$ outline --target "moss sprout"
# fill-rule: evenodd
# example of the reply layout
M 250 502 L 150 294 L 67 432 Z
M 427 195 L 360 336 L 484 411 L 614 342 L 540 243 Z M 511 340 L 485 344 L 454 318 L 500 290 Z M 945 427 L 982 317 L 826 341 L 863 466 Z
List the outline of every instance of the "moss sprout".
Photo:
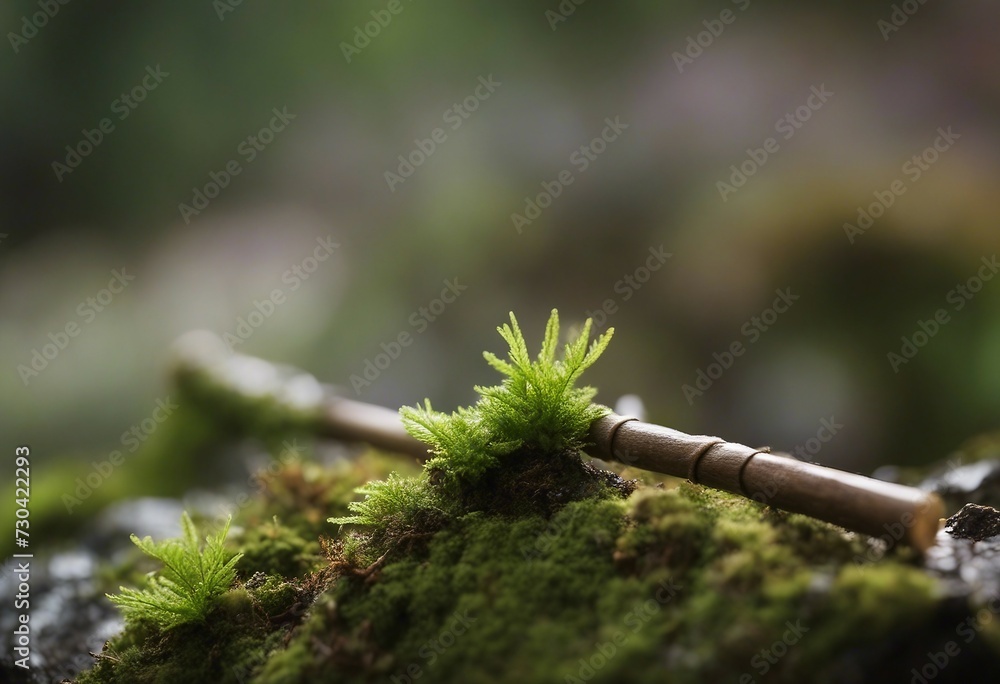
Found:
M 126 620 L 151 622 L 163 628 L 169 628 L 188 622 L 203 622 L 214 602 L 229 589 L 236 577 L 235 566 L 243 554 L 229 555 L 223 546 L 229 529 L 229 521 L 217 535 L 208 537 L 203 550 L 200 546 L 197 529 L 185 511 L 181 517 L 182 538 L 156 542 L 149 537 L 141 539 L 132 534 L 132 542 L 146 554 L 160 561 L 163 565 L 162 570 L 149 576 L 147 587 L 139 590 L 121 587 L 121 594 L 109 595 L 110 600 L 121 608 Z

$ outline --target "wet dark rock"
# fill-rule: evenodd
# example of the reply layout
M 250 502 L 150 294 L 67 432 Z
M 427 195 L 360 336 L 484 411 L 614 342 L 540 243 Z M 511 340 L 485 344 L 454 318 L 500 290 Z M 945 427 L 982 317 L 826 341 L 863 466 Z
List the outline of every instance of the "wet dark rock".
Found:
M 31 670 L 26 671 L 12 664 L 12 639 L 16 616 L 14 611 L 0 610 L 0 682 L 52 682 L 74 676 L 94 663 L 88 651 L 99 652 L 105 641 L 121 630 L 122 623 L 119 613 L 104 597 L 95 572 L 102 561 L 115 561 L 133 548 L 128 536 L 133 532 L 158 538 L 174 537 L 181 533 L 177 522 L 182 505 L 179 501 L 168 499 L 144 498 L 122 502 L 108 508 L 95 520 L 88 533 L 81 538 L 75 548 L 37 555 L 31 561 L 31 594 L 30 623 L 32 631 Z M 9 597 L 16 594 L 12 558 L 0 571 L 0 596 Z
M 99 558 L 92 552 L 85 549 L 54 553 L 48 559 L 37 557 L 30 561 L 31 607 L 30 611 L 31 643 L 31 670 L 27 673 L 13 664 L 6 656 L 13 652 L 9 637 L 13 632 L 14 613 L 5 611 L 0 621 L 3 631 L 4 656 L 0 661 L 0 681 L 33 682 L 57 681 L 61 678 L 72 676 L 92 663 L 87 650 L 99 650 L 104 641 L 118 632 L 122 625 L 120 617 L 109 603 L 96 600 L 97 592 L 93 576 Z M 0 579 L 0 592 L 5 596 L 14 596 L 14 572 L 6 572 Z M 24 678 L 14 679 L 13 674 L 19 671 Z
M 971 597 L 975 602 L 986 602 L 1000 595 L 1000 536 L 986 537 L 979 541 L 955 535 L 952 527 L 945 527 L 938 532 L 934 546 L 928 550 L 925 560 L 925 566 L 929 572 L 936 575 L 942 580 L 944 590 L 951 595 Z
M 959 538 L 980 541 L 1000 535 L 1000 511 L 988 506 L 983 506 L 969 503 L 965 505 L 959 512 L 947 519 L 945 529 L 952 535 Z

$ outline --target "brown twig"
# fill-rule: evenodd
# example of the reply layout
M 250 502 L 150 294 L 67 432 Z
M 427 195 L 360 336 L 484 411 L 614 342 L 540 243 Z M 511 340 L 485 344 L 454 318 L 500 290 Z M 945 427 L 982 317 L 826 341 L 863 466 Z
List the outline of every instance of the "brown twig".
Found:
M 916 489 L 797 460 L 793 457 L 722 440 L 716 437 L 690 435 L 668 428 L 639 421 L 633 418 L 612 414 L 593 423 L 590 434 L 594 447 L 591 454 L 603 459 L 622 462 L 635 467 L 684 478 L 696 483 L 739 494 L 787 511 L 805 514 L 859 532 L 903 542 L 923 552 L 932 545 L 943 513 L 943 506 L 938 496 Z

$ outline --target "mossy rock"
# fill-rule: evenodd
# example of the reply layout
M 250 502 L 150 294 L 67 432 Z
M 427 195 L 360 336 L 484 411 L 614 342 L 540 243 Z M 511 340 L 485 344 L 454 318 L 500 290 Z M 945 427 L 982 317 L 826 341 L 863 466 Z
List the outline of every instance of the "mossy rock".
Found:
M 205 624 L 162 631 L 137 622 L 108 644 L 96 667 L 79 678 L 80 684 L 165 682 L 283 684 L 366 682 L 637 682 L 813 682 L 818 683 L 960 681 L 1000 667 L 1000 602 L 963 578 L 957 554 L 980 554 L 960 539 L 934 565 L 914 552 L 726 493 L 676 481 L 638 484 L 601 469 L 581 456 L 588 424 L 608 410 L 590 402 L 594 391 L 572 383 L 607 343 L 606 335 L 587 351 L 588 324 L 560 362 L 553 358 L 559 323 L 553 313 L 538 361 L 530 361 L 515 320 L 500 330 L 511 346 L 511 362 L 486 356 L 507 378 L 500 387 L 479 388 L 480 403 L 446 416 L 427 407 L 402 412 L 409 430 L 432 445 L 434 456 L 416 476 L 393 475 L 375 482 L 365 460 L 331 473 L 308 473 L 296 462 L 279 471 L 250 508 L 244 534 L 230 541 L 245 556 L 237 586 L 223 596 Z M 317 516 L 325 510 L 340 526 L 323 527 L 322 558 L 316 556 Z M 997 542 L 979 547 L 1000 557 Z M 360 485 L 364 500 L 353 500 L 351 490 Z
M 364 574 L 341 573 L 296 614 L 294 607 L 303 595 L 298 586 L 275 576 L 227 601 L 201 631 L 167 634 L 131 629 L 112 641 L 97 667 L 80 682 L 252 682 L 256 683 L 412 681 L 471 682 L 640 682 L 769 681 L 778 682 L 907 681 L 951 640 L 962 644 L 962 656 L 934 681 L 950 681 L 953 674 L 1000 663 L 994 648 L 1000 639 L 996 623 L 977 620 L 976 638 L 967 646 L 955 631 L 964 618 L 978 616 L 976 603 L 955 596 L 910 553 L 891 551 L 869 561 L 869 540 L 802 516 L 785 514 L 741 498 L 686 483 L 672 488 L 642 487 L 625 499 L 612 494 L 569 503 L 550 517 L 530 515 L 513 518 L 474 512 L 455 520 L 409 554 Z M 272 624 L 271 618 L 290 610 L 291 619 Z M 316 582 L 322 571 L 296 581 Z

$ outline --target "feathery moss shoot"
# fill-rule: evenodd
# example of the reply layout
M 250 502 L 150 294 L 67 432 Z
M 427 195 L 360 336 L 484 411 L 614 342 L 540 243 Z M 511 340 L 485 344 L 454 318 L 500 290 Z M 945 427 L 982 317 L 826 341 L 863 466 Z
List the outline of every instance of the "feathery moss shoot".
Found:
M 566 344 L 561 358 L 556 357 L 559 335 L 558 312 L 553 310 L 546 327 L 541 350 L 533 362 L 515 315 L 510 313 L 510 322 L 497 329 L 509 347 L 508 361 L 484 351 L 485 360 L 505 377 L 500 385 L 474 388 L 481 397 L 475 405 L 449 414 L 433 410 L 428 400 L 423 407 L 403 407 L 400 412 L 407 432 L 427 444 L 432 455 L 420 477 L 406 479 L 395 476 L 371 483 L 358 491 L 367 497 L 351 505 L 352 516 L 329 519 L 332 523 L 357 525 L 368 529 L 345 546 L 346 556 L 369 560 L 392 549 L 398 543 L 426 536 L 457 516 L 476 511 L 510 517 L 538 514 L 548 517 L 567 503 L 584 498 L 631 491 L 631 487 L 613 475 L 584 464 L 578 452 L 585 444 L 590 424 L 611 410 L 592 401 L 597 391 L 591 387 L 576 387 L 576 382 L 608 346 L 614 332 L 611 328 L 588 345 L 592 322 L 588 319 L 578 337 Z
M 120 607 L 126 620 L 131 622 L 148 621 L 166 629 L 188 622 L 203 622 L 215 600 L 229 589 L 236 577 L 235 566 L 243 554 L 237 554 L 227 559 L 228 553 L 223 546 L 229 530 L 229 519 L 219 535 L 207 537 L 204 551 L 200 549 L 198 534 L 195 525 L 185 511 L 181 519 L 183 537 L 156 542 L 148 536 L 142 539 L 133 534 L 130 540 L 146 554 L 162 562 L 164 567 L 159 573 L 151 575 L 146 588 L 139 590 L 121 587 L 120 594 L 107 596 L 111 601 Z

